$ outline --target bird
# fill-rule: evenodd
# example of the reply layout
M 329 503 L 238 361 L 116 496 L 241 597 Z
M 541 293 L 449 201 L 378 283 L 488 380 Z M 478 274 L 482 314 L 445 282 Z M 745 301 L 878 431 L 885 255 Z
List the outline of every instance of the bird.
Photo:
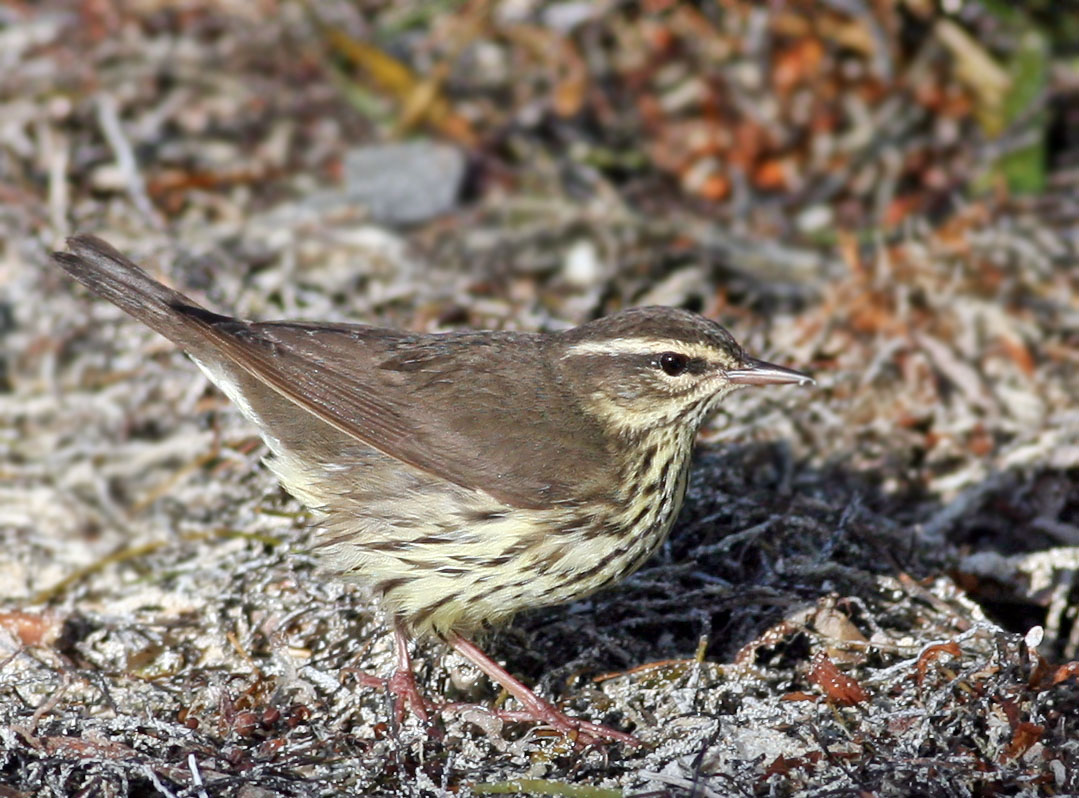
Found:
M 666 538 L 682 504 L 696 432 L 726 397 L 744 386 L 813 383 L 809 375 L 749 356 L 725 328 L 702 315 L 678 308 L 654 306 L 625 309 L 572 328 L 549 332 L 475 331 L 416 333 L 363 324 L 298 321 L 253 322 L 215 313 L 156 280 L 101 238 L 85 234 L 68 238 L 68 252 L 54 252 L 53 260 L 77 281 L 178 345 L 259 430 L 269 452 L 264 461 L 286 490 L 312 510 L 319 522 L 312 549 L 328 575 L 372 588 L 395 635 L 396 669 L 388 679 L 368 678 L 394 694 L 400 716 L 406 703 L 427 724 L 433 708 L 415 681 L 409 650 L 411 639 L 440 638 L 516 698 L 522 708 L 502 716 L 544 724 L 581 745 L 641 744 L 629 733 L 568 715 L 517 679 L 473 641 L 476 634 L 508 621 L 520 610 L 574 601 L 613 584 L 637 570 Z

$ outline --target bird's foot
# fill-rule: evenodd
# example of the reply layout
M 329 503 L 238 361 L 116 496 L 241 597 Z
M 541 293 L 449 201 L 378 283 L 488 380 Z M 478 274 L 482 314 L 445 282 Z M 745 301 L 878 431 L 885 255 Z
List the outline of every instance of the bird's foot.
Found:
M 394 699 L 395 718 L 398 724 L 403 722 L 407 704 L 420 721 L 429 727 L 431 724 L 431 715 L 439 711 L 439 706 L 425 697 L 420 690 L 411 669 L 396 669 L 388 679 L 376 676 L 355 668 L 345 668 L 344 672 L 354 675 L 359 685 L 388 692 Z
M 526 710 L 492 710 L 495 715 L 504 720 L 520 722 L 538 722 L 552 728 L 580 746 L 602 745 L 607 741 L 617 742 L 636 747 L 644 745 L 639 739 L 629 734 L 616 730 L 604 725 L 582 720 L 568 715 L 542 699 L 537 699 L 543 704 L 544 708 L 531 707 Z
M 453 635 L 447 640 L 453 648 L 472 662 L 519 701 L 524 710 L 512 711 L 493 711 L 497 716 L 507 720 L 540 722 L 549 726 L 581 746 L 602 745 L 604 740 L 614 741 L 633 746 L 642 746 L 641 741 L 631 735 L 597 724 L 571 717 L 547 701 L 538 696 L 470 641 L 458 635 Z
M 438 706 L 425 697 L 420 690 L 411 668 L 405 670 L 397 669 L 387 682 L 386 686 L 390 693 L 396 697 L 395 711 L 399 724 L 403 719 L 405 702 L 407 701 L 413 712 L 425 725 L 430 726 L 432 713 L 438 712 Z

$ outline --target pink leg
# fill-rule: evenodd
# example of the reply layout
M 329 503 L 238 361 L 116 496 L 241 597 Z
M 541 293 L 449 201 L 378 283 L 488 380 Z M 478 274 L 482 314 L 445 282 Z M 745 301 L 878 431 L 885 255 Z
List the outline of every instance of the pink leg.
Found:
M 418 718 L 426 725 L 430 725 L 429 703 L 423 696 L 415 680 L 408 648 L 409 640 L 408 634 L 400 623 L 396 623 L 394 629 L 396 660 L 394 674 L 387 680 L 358 671 L 355 672 L 359 682 L 365 686 L 388 690 L 395 698 L 395 715 L 399 724 L 403 721 L 406 700 Z
M 525 710 L 521 713 L 504 713 L 510 717 L 537 721 L 546 724 L 579 743 L 586 745 L 599 744 L 603 738 L 635 746 L 641 745 L 640 741 L 628 734 L 597 724 L 572 718 L 538 696 L 529 688 L 514 677 L 472 642 L 458 635 L 452 635 L 446 639 L 453 648 L 477 666 L 490 678 L 502 686 L 521 703 Z
M 396 668 L 387 685 L 391 693 L 396 696 L 396 712 L 399 723 L 404 719 L 404 703 L 407 699 L 414 713 L 425 725 L 429 725 L 428 703 L 420 691 L 413 672 L 411 659 L 408 648 L 409 638 L 402 624 L 396 622 L 394 627 L 396 658 Z

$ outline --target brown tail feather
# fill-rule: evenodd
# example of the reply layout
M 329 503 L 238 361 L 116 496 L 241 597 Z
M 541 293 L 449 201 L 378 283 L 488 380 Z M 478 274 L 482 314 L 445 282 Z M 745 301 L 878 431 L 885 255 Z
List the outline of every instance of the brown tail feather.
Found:
M 206 339 L 202 329 L 208 315 L 225 322 L 229 317 L 217 317 L 205 310 L 191 299 L 153 279 L 143 270 L 106 242 L 92 235 L 79 235 L 68 239 L 67 243 L 73 253 L 53 253 L 53 259 L 73 277 L 94 293 L 112 302 L 159 333 L 196 355 L 206 347 Z

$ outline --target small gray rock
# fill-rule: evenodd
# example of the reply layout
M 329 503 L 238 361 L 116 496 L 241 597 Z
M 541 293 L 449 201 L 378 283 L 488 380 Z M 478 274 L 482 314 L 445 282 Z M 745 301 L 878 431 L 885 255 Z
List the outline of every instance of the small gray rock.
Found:
M 425 221 L 447 212 L 454 207 L 460 194 L 466 171 L 466 159 L 460 150 L 447 144 L 418 140 L 407 142 L 368 146 L 352 150 L 345 155 L 345 195 L 347 200 L 364 204 L 373 221 L 389 224 L 413 224 Z

